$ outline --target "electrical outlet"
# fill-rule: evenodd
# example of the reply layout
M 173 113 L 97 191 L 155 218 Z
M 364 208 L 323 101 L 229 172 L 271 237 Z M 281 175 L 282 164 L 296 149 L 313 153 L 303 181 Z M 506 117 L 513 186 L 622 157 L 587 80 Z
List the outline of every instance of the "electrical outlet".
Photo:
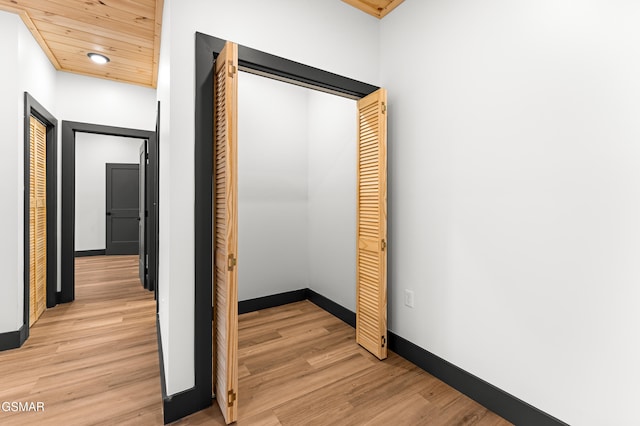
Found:
M 414 308 L 414 292 L 411 290 L 405 289 L 404 298 L 404 302 L 405 306 L 412 308 Z

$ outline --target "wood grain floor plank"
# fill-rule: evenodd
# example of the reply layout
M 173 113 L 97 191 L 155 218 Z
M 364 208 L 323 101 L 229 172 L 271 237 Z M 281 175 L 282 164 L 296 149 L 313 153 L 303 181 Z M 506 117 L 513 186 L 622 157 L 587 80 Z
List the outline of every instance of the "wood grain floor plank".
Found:
M 386 361 L 380 361 L 356 344 L 354 329 L 310 302 L 304 301 L 239 316 L 239 425 L 265 426 L 314 425 L 450 425 L 505 426 L 511 424 L 392 352 Z M 137 277 L 137 256 L 96 256 L 76 259 L 76 301 L 47 310 L 31 329 L 31 336 L 22 348 L 0 353 L 0 401 L 45 401 L 45 411 L 34 413 L 0 413 L 0 425 L 162 425 L 162 407 L 155 324 L 155 302 L 152 294 L 142 288 Z M 179 421 L 175 425 L 225 425 L 219 408 L 215 405 Z
M 239 416 L 238 425 L 268 424 L 288 426 L 293 425 L 484 425 L 505 426 L 511 424 L 392 352 L 387 360 L 380 361 L 356 344 L 354 329 L 308 301 L 304 301 L 239 316 Z M 219 411 L 215 406 L 178 421 L 178 425 L 223 424 Z
M 155 324 L 155 302 L 151 293 L 143 289 L 138 279 L 138 256 L 97 256 L 76 259 L 76 301 L 47 310 L 30 330 L 30 337 L 22 348 L 0 353 L 0 394 L 2 401 L 40 401 L 45 403 L 45 412 L 27 413 L 14 413 L 0 412 L 0 425 L 70 425 L 119 424 L 162 425 L 162 406 Z

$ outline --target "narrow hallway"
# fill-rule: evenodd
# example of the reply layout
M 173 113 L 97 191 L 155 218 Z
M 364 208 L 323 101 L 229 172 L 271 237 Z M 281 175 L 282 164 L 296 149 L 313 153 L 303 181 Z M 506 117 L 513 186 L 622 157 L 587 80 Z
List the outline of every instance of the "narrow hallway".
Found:
M 22 348 L 0 353 L 0 402 L 44 402 L 44 410 L 37 412 L 0 412 L 0 425 L 36 424 L 40 425 L 119 424 L 162 424 L 162 407 L 156 334 L 155 303 L 152 293 L 143 289 L 138 280 L 138 256 L 96 256 L 76 258 L 76 301 L 47 310 L 31 329 L 29 338 Z

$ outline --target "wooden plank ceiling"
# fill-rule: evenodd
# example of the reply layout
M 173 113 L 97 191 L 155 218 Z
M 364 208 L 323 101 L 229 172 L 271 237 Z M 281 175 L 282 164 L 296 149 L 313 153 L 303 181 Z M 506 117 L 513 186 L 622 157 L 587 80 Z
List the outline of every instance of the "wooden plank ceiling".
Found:
M 359 9 L 380 19 L 381 19 L 389 13 L 405 0 L 341 0 Z
M 155 88 L 157 84 L 158 63 L 162 20 L 163 0 L 0 0 L 0 10 L 18 13 L 56 69 L 96 77 L 136 84 Z M 86 55 L 91 52 L 99 53 L 108 57 L 111 61 L 104 65 L 95 64 Z

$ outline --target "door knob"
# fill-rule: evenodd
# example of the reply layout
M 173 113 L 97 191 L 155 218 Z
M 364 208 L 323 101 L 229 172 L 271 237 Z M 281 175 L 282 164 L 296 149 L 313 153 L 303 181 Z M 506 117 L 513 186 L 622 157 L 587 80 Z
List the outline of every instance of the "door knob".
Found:
M 107 217 L 108 216 L 111 216 L 111 212 L 106 212 Z

